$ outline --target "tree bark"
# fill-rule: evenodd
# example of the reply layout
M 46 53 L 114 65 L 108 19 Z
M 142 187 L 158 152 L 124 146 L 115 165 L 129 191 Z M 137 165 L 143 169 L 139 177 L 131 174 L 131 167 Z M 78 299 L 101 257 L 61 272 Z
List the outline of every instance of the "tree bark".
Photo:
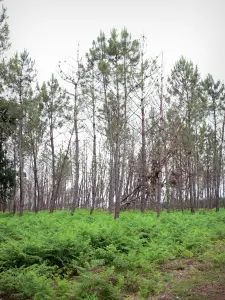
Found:
M 92 214 L 94 210 L 95 206 L 96 198 L 96 191 L 97 173 L 97 167 L 96 148 L 96 126 L 95 109 L 96 111 L 95 102 L 94 83 L 94 74 L 92 70 L 92 86 L 91 90 L 92 98 L 92 113 L 93 131 L 93 148 L 92 167 L 92 204 L 90 214 Z
M 19 212 L 19 216 L 22 216 L 23 212 L 24 204 L 24 151 L 23 153 L 24 148 L 23 129 L 23 116 L 24 110 L 23 105 L 22 92 L 20 92 L 20 97 L 19 95 L 20 101 L 20 112 L 19 131 L 19 168 L 20 186 L 20 195 Z M 20 87 L 22 91 L 22 83 L 20 83 L 21 86 Z
M 78 106 L 77 91 L 77 85 L 75 82 L 74 87 L 74 120 L 75 138 L 75 178 L 74 191 L 72 204 L 71 213 L 73 215 L 75 211 L 76 205 L 77 205 L 79 201 L 78 196 L 79 198 L 79 142 L 78 123 L 78 111 L 77 104 Z

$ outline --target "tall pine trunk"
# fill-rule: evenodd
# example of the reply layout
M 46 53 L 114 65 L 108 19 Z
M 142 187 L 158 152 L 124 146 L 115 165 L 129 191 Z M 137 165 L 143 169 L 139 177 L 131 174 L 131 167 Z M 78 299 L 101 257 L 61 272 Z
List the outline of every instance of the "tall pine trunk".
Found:
M 24 148 L 23 129 L 23 115 L 24 111 L 23 106 L 22 94 L 20 93 L 20 112 L 19 131 L 19 169 L 20 187 L 20 197 L 19 210 L 19 214 L 21 217 L 23 213 L 24 203 L 24 154 L 23 150 Z M 22 90 L 22 87 L 21 88 Z
M 73 198 L 71 212 L 72 216 L 73 215 L 75 211 L 76 205 L 78 205 L 79 201 L 78 196 L 79 198 L 79 142 L 78 123 L 78 111 L 77 104 L 78 106 L 77 91 L 77 84 L 74 85 L 75 90 L 74 93 L 74 120 L 75 138 L 75 180 Z

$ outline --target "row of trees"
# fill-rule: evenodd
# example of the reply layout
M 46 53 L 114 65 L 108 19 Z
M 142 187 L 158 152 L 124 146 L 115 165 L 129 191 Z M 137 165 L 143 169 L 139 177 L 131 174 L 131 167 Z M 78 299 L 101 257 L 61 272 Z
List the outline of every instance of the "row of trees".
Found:
M 191 62 L 182 57 L 175 63 L 170 75 L 166 79 L 163 70 L 163 56 L 148 59 L 144 35 L 140 40 L 132 39 L 126 28 L 119 32 L 114 28 L 108 38 L 103 31 L 93 42 L 92 46 L 84 58 L 77 57 L 72 63 L 59 63 L 57 76 L 53 74 L 47 83 L 38 84 L 36 76 L 35 64 L 26 50 L 7 60 L 2 56 L 9 47 L 9 33 L 5 8 L 3 8 L 0 24 L 1 53 L 2 57 L 0 68 L 1 91 L 0 108 L 0 204 L 2 210 L 18 211 L 21 216 L 24 209 L 37 211 L 48 208 L 52 212 L 56 209 L 71 209 L 73 214 L 77 207 L 90 208 L 91 213 L 97 208 L 103 208 L 115 213 L 115 218 L 119 217 L 120 210 L 128 208 L 153 209 L 160 215 L 161 209 L 182 209 L 190 208 L 192 212 L 201 207 L 219 209 L 224 197 L 224 157 L 224 131 L 225 119 L 224 100 L 225 92 L 224 85 L 219 81 L 215 81 L 211 75 L 201 78 L 198 68 Z

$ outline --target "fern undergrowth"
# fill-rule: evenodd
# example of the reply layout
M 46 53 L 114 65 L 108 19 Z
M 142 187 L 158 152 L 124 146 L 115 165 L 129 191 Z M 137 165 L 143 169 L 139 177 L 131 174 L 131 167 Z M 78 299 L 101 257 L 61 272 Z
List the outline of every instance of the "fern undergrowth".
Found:
M 54 299 L 87 299 L 91 300 L 102 299 L 130 299 L 131 295 L 137 295 L 138 299 L 146 299 L 151 295 L 158 294 L 164 289 L 165 277 L 159 266 L 169 261 L 179 258 L 193 258 L 199 260 L 211 260 L 220 265 L 225 263 L 225 256 L 222 250 L 215 254 L 215 244 L 223 249 L 225 239 L 225 210 L 221 209 L 219 213 L 212 211 L 199 211 L 195 214 L 176 212 L 168 214 L 164 211 L 158 219 L 155 213 L 149 212 L 142 214 L 138 212 L 121 212 L 121 218 L 115 221 L 110 213 L 97 211 L 91 216 L 87 210 L 77 210 L 74 216 L 71 216 L 69 211 L 57 211 L 51 215 L 43 210 L 36 215 L 26 211 L 22 217 L 0 213 L 0 298 L 9 297 L 6 299 L 33 299 L 37 300 Z

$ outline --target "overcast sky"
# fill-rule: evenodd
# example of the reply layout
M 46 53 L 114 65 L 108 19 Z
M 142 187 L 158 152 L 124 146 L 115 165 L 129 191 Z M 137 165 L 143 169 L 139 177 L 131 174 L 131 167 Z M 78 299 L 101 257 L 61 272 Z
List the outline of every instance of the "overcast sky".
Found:
M 220 79 L 225 83 L 225 0 L 140 0 L 116 0 L 112 1 L 100 0 L 5 0 L 4 4 L 8 9 L 11 42 L 12 46 L 10 53 L 21 52 L 25 47 L 36 62 L 40 80 L 48 80 L 52 72 L 56 72 L 58 61 L 65 61 L 71 56 L 76 57 L 77 45 L 80 44 L 80 53 L 84 54 L 91 46 L 92 42 L 98 35 L 101 29 L 108 34 L 113 27 L 120 30 L 125 26 L 134 38 L 139 38 L 143 33 L 147 38 L 148 50 L 150 55 L 156 55 L 164 51 L 165 69 L 168 73 L 175 61 L 182 55 L 196 63 L 202 75 L 211 73 L 215 79 Z

